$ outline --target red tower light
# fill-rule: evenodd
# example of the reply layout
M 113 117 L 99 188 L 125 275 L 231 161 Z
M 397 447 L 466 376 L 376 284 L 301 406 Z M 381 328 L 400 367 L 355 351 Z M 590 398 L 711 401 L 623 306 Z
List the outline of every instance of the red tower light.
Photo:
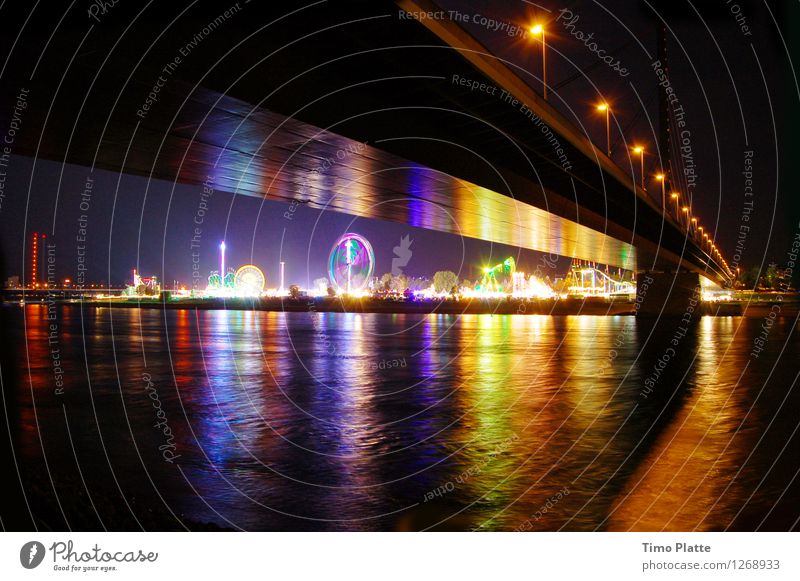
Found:
M 39 282 L 39 271 L 38 267 L 40 255 L 41 247 L 46 237 L 44 233 L 32 232 L 31 248 L 30 277 L 29 285 L 34 288 L 38 286 Z

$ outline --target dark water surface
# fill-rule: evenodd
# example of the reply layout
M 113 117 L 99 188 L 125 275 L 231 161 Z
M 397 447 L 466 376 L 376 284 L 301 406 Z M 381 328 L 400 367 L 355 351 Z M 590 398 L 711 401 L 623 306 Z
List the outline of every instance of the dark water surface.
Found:
M 776 318 L 759 357 L 750 355 L 764 319 L 704 317 L 684 334 L 671 322 L 658 325 L 629 317 L 490 315 L 409 315 L 114 309 L 63 305 L 55 311 L 56 336 L 51 342 L 47 305 L 11 306 L 21 405 L 21 472 L 33 482 L 28 498 L 42 528 L 196 528 L 197 522 L 251 530 L 389 530 L 422 528 L 508 530 L 786 530 L 799 525 L 800 401 L 795 384 L 800 366 L 800 342 L 792 318 Z M 58 391 L 55 363 L 63 370 L 63 394 Z

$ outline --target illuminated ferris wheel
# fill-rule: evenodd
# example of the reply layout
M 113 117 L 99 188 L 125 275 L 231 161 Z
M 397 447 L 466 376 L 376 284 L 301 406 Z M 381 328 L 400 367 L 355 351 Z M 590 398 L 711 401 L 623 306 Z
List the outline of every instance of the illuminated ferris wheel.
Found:
M 255 296 L 260 295 L 265 286 L 266 281 L 265 276 L 261 270 L 254 265 L 249 264 L 241 266 L 235 273 L 234 278 L 234 285 L 237 294 L 244 295 Z
M 329 259 L 329 275 L 332 282 L 340 292 L 349 293 L 360 291 L 367 285 L 374 269 L 374 255 L 371 245 L 363 236 L 353 233 L 347 233 L 340 238 L 332 248 Z

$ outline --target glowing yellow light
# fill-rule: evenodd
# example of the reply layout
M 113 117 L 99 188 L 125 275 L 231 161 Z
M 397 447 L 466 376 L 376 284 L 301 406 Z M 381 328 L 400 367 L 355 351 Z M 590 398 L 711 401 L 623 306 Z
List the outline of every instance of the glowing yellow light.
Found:
M 643 153 L 644 149 L 640 146 L 637 146 L 633 148 L 633 151 L 638 154 L 639 154 Z
M 529 30 L 529 32 L 533 35 L 539 35 L 543 33 L 544 29 L 542 25 L 540 24 L 534 24 Z
M 607 110 L 608 109 L 608 105 L 606 104 L 601 104 L 596 106 L 597 110 L 603 112 Z
M 664 178 L 665 177 L 664 174 L 656 174 L 655 177 L 656 180 L 662 181 Z
M 676 193 L 672 193 L 671 196 L 672 199 L 676 199 L 680 196 Z

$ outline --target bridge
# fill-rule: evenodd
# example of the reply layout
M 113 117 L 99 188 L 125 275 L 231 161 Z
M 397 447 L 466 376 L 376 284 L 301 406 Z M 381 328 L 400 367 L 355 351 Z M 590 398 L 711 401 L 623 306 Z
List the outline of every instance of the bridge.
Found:
M 23 128 L 16 136 L 12 153 L 190 184 L 286 202 L 288 215 L 299 205 L 397 222 L 651 274 L 649 311 L 662 312 L 668 303 L 680 311 L 680 302 L 701 280 L 726 285 L 732 275 L 721 255 L 676 207 L 677 215 L 639 187 L 636 163 L 622 169 L 584 134 L 577 119 L 568 119 L 533 89 L 528 73 L 494 56 L 451 19 L 434 17 L 442 9 L 430 0 L 371 1 L 260 6 L 244 3 L 199 2 L 190 6 L 159 6 L 157 11 L 120 3 L 100 17 L 90 18 L 81 10 L 52 15 L 52 28 L 25 29 L 20 19 L 20 47 L 5 66 L 0 94 L 0 113 L 9 117 L 24 96 Z M 423 12 L 432 18 L 409 17 Z

